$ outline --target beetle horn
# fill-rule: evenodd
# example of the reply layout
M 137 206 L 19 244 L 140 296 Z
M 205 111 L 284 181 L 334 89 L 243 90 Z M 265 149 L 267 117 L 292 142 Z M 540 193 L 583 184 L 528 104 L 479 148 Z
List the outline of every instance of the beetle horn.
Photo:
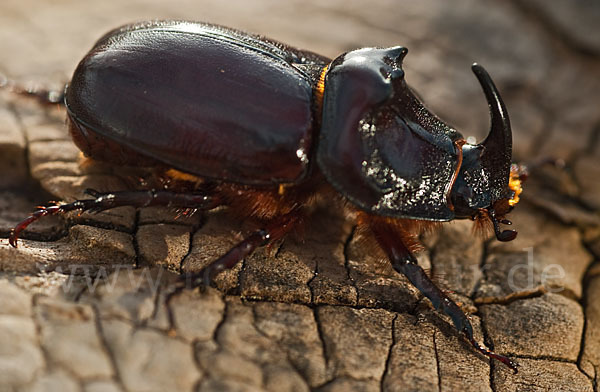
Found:
M 484 148 L 481 158 L 484 166 L 495 178 L 502 179 L 503 183 L 508 181 L 512 156 L 512 135 L 510 123 L 507 111 L 503 101 L 495 85 L 486 70 L 480 65 L 476 63 L 472 65 L 472 69 L 479 81 L 485 94 L 489 107 L 491 119 L 491 128 L 488 135 L 482 144 Z

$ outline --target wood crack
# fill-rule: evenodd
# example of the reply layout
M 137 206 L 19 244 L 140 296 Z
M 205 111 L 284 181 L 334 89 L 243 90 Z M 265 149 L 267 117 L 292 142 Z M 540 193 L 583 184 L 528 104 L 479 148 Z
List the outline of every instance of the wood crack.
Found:
M 432 339 L 433 339 L 433 346 L 436 363 L 437 377 L 438 385 L 438 391 L 441 392 L 442 390 L 442 378 L 440 360 L 439 354 L 438 350 L 436 337 L 438 333 L 438 331 L 434 331 Z
M 395 328 L 396 330 L 396 322 L 398 318 L 398 314 L 395 314 L 392 320 L 391 325 L 391 341 L 386 358 L 384 370 L 380 379 L 380 388 L 382 391 L 385 390 L 385 381 L 388 375 L 391 368 L 391 360 L 394 348 L 397 342 L 396 339 Z
M 112 351 L 109 347 L 109 345 L 103 329 L 100 313 L 96 305 L 91 305 L 92 310 L 94 315 L 94 322 L 96 329 L 96 333 L 101 344 L 101 347 L 109 361 L 114 375 L 113 377 L 115 382 L 120 386 L 122 390 L 126 390 L 125 386 L 123 382 L 120 370 L 118 366 L 117 361 Z

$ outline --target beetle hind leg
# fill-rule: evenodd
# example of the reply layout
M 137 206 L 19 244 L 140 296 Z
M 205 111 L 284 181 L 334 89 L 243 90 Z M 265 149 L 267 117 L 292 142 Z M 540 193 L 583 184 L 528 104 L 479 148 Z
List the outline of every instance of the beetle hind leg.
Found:
M 13 247 L 17 247 L 17 241 L 21 232 L 27 228 L 30 224 L 48 215 L 55 215 L 77 210 L 91 212 L 98 212 L 122 206 L 131 206 L 137 208 L 151 206 L 162 206 L 186 209 L 209 210 L 222 205 L 222 200 L 216 195 L 210 196 L 205 194 L 191 193 L 178 193 L 170 191 L 160 190 L 143 190 L 102 193 L 88 188 L 85 192 L 94 198 L 90 199 L 78 200 L 71 203 L 54 205 L 45 207 L 40 207 L 28 217 L 16 225 L 11 232 L 9 238 L 9 242 Z
M 33 98 L 42 104 L 49 105 L 55 104 L 64 105 L 65 89 L 59 90 L 52 90 L 37 86 L 27 87 L 7 78 L 2 74 L 0 72 L 0 88 L 6 88 L 13 92 L 13 93 Z
M 424 295 L 430 300 L 436 310 L 440 310 L 446 314 L 451 318 L 456 329 L 463 333 L 472 346 L 480 352 L 490 358 L 495 359 L 503 363 L 512 369 L 516 374 L 518 364 L 507 357 L 495 353 L 480 345 L 474 338 L 472 325 L 460 307 L 439 288 L 435 284 L 418 264 L 416 259 L 398 234 L 395 228 L 380 222 L 376 222 L 369 225 L 369 226 L 379 245 L 386 253 L 391 262 L 394 269 L 408 278 L 411 283 Z

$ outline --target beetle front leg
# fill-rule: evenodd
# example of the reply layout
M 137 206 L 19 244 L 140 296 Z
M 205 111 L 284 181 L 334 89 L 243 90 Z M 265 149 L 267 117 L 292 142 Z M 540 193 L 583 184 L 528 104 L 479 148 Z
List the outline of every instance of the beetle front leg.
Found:
M 17 241 L 21 232 L 27 228 L 30 224 L 45 216 L 50 215 L 60 214 L 76 210 L 92 212 L 98 212 L 122 206 L 131 206 L 136 208 L 152 206 L 162 206 L 180 208 L 186 208 L 204 210 L 210 210 L 222 204 L 222 200 L 215 195 L 209 196 L 204 194 L 184 193 L 179 193 L 161 190 L 144 190 L 103 193 L 87 188 L 86 193 L 94 197 L 93 199 L 77 200 L 71 203 L 61 204 L 45 207 L 40 207 L 27 218 L 22 221 L 14 227 L 10 234 L 9 242 L 13 247 L 17 247 Z
M 401 239 L 396 237 L 393 229 L 379 223 L 370 226 L 371 230 L 375 236 L 380 247 L 385 251 L 389 258 L 394 269 L 408 278 L 411 283 L 424 295 L 431 301 L 435 309 L 439 310 L 450 316 L 456 329 L 462 332 L 473 346 L 480 352 L 490 358 L 496 359 L 511 368 L 516 374 L 518 364 L 507 357 L 495 353 L 480 345 L 474 338 L 472 325 L 460 307 L 439 288 L 435 284 L 418 264 L 416 258 L 404 244 Z

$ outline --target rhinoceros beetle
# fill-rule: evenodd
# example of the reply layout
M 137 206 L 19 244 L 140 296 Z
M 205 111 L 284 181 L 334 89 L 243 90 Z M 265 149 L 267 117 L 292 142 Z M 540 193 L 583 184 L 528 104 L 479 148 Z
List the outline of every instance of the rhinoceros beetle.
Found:
M 500 224 L 511 224 L 504 217 L 518 201 L 522 183 L 518 167 L 511 164 L 512 136 L 507 110 L 496 88 L 483 66 L 471 66 L 485 93 L 491 115 L 491 131 L 480 145 L 468 144 L 460 133 L 429 112 L 406 84 L 402 63 L 408 49 L 403 47 L 358 49 L 341 55 L 334 60 L 255 35 L 212 24 L 177 21 L 157 21 L 124 26 L 102 36 L 79 64 L 64 93 L 68 127 L 75 143 L 88 158 L 121 165 L 150 167 L 171 181 L 162 188 L 103 193 L 87 190 L 93 198 L 40 208 L 11 231 L 10 244 L 16 247 L 18 235 L 31 223 L 44 216 L 75 210 L 99 211 L 125 205 L 139 207 L 158 205 L 183 209 L 206 210 L 225 205 L 238 216 L 255 221 L 259 228 L 191 279 L 194 285 L 201 285 L 222 270 L 231 268 L 255 249 L 282 238 L 306 219 L 318 195 L 338 195 L 357 218 L 357 225 L 366 230 L 387 255 L 394 269 L 408 278 L 436 307 L 451 317 L 454 324 L 478 351 L 517 370 L 516 363 L 479 345 L 474 339 L 471 323 L 458 306 L 432 282 L 413 256 L 418 233 L 436 223 L 466 218 L 493 227 L 498 241 L 510 241 L 516 237 L 516 231 L 500 229 Z M 46 94 L 47 101 L 62 101 L 54 95 Z

